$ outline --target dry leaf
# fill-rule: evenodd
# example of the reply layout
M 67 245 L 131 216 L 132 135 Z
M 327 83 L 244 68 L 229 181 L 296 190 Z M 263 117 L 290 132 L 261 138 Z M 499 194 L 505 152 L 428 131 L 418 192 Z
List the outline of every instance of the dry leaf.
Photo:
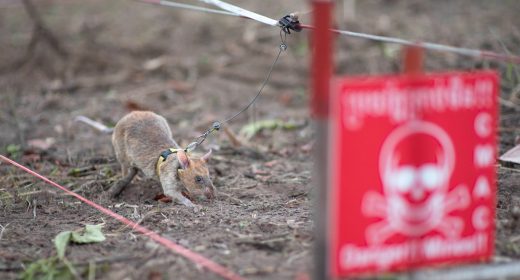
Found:
M 128 100 L 125 102 L 125 106 L 127 110 L 132 111 L 144 111 L 148 110 L 147 107 L 140 104 L 132 100 Z
M 42 139 L 36 139 L 28 140 L 28 146 L 39 150 L 45 151 L 52 147 L 56 142 L 57 141 L 53 138 L 49 137 L 50 138 Z
M 161 194 L 156 195 L 154 198 L 154 200 L 159 201 L 165 203 L 167 203 L 172 202 L 172 198 L 161 193 Z
M 165 57 L 159 57 L 152 59 L 148 60 L 144 63 L 143 64 L 143 69 L 147 71 L 153 71 L 158 69 L 165 65 L 166 59 L 165 61 Z

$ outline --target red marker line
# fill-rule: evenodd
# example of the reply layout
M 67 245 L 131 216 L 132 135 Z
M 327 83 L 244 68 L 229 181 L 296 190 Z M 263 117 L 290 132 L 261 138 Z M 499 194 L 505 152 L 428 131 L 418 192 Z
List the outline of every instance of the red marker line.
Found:
M 122 223 L 131 227 L 135 230 L 147 236 L 156 242 L 163 245 L 173 251 L 221 276 L 226 279 L 235 280 L 241 280 L 243 278 L 224 267 L 208 259 L 201 255 L 191 251 L 184 247 L 179 245 L 149 229 L 142 226 L 94 202 L 89 200 L 78 194 L 73 192 L 66 188 L 14 161 L 0 154 L 0 159 L 19 168 L 28 173 L 61 190 L 105 214 L 114 218 Z

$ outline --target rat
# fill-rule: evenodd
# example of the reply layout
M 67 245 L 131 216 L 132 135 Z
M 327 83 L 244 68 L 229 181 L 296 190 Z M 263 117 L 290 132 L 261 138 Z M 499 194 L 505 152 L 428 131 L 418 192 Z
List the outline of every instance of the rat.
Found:
M 148 111 L 133 111 L 119 120 L 113 129 L 107 127 L 84 116 L 78 116 L 75 120 L 88 124 L 104 133 L 112 133 L 112 142 L 116 157 L 121 166 L 122 172 L 122 179 L 114 184 L 109 191 L 112 197 L 118 196 L 140 170 L 146 177 L 153 178 L 159 181 L 165 195 L 189 207 L 197 207 L 188 197 L 197 197 L 204 196 L 208 199 L 215 199 L 215 188 L 210 178 L 207 164 L 212 152 L 211 149 L 203 156 L 199 158 L 193 157 L 180 148 L 172 137 L 172 132 L 165 118 L 155 113 Z

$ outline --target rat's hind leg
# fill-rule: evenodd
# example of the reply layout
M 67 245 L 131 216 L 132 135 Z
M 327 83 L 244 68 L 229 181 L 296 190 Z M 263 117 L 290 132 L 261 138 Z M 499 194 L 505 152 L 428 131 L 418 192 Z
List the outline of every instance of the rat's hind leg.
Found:
M 122 179 L 118 181 L 111 187 L 109 191 L 112 198 L 118 196 L 122 191 L 131 181 L 137 173 L 138 169 L 136 167 L 124 168 L 123 166 L 123 171 L 124 175 Z M 124 173 L 128 173 L 126 174 L 125 175 Z

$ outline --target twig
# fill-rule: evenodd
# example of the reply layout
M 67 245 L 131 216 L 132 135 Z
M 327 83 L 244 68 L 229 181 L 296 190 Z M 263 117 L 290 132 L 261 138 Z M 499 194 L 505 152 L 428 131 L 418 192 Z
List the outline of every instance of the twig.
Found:
M 36 46 L 37 46 L 41 39 L 45 40 L 51 48 L 56 54 L 62 58 L 66 58 L 70 55 L 61 44 L 57 38 L 50 30 L 45 24 L 42 18 L 36 8 L 30 0 L 22 0 L 24 8 L 32 21 L 34 25 L 30 41 L 26 48 L 24 56 L 8 66 L 0 69 L 0 72 L 12 71 L 12 69 L 18 70 L 24 66 L 33 58 L 35 51 Z
M 516 111 L 520 111 L 520 109 L 518 105 L 509 100 L 506 100 L 502 98 L 499 98 L 499 100 L 500 104 L 504 106 L 515 110 Z
M 218 195 L 221 195 L 236 203 L 240 205 L 242 204 L 242 200 L 238 199 L 234 197 L 229 194 L 221 192 L 219 192 Z
M 9 223 L 4 226 L 0 224 L 0 229 L 1 227 L 0 232 L 0 241 L 2 238 L 3 234 L 5 230 L 9 224 Z
M 95 280 L 96 272 L 96 264 L 95 262 L 89 261 L 88 270 L 88 280 Z
M 123 256 L 119 256 L 103 258 L 93 259 L 95 260 L 86 261 L 75 263 L 71 263 L 73 266 L 78 267 L 85 266 L 89 266 L 92 264 L 106 264 L 118 262 L 124 262 L 133 260 L 144 259 L 148 258 L 148 255 L 143 258 L 137 256 L 133 256 L 125 255 Z M 0 271 L 18 271 L 26 269 L 23 265 L 19 265 L 19 266 L 0 267 Z M 62 264 L 57 267 L 59 268 L 63 267 L 66 265 Z
M 226 188 L 227 191 L 243 190 L 247 189 L 251 189 L 257 187 L 259 183 L 255 182 L 249 185 L 247 185 L 243 187 L 230 188 Z M 231 183 L 228 185 L 232 185 Z
M 240 147 L 244 145 L 243 142 L 244 141 L 239 140 L 237 135 L 233 132 L 227 127 L 224 127 L 224 132 L 228 138 L 233 147 Z
M 242 178 L 243 178 L 242 174 L 238 173 L 240 174 L 232 175 L 233 179 L 232 181 L 227 182 L 227 185 L 231 185 L 229 186 L 235 185 L 236 182 Z M 238 188 L 236 189 L 240 189 L 242 188 Z M 230 190 L 229 188 L 228 190 Z
M 33 199 L 33 219 L 36 219 L 36 214 L 37 200 L 35 199 Z
M 286 262 L 289 265 L 291 265 L 293 261 L 302 257 L 308 254 L 309 253 L 308 250 L 305 250 L 288 258 Z
M 520 171 L 519 169 L 511 168 L 500 165 L 499 167 L 502 169 L 503 169 L 516 172 L 520 172 Z
M 509 101 L 514 102 L 512 101 L 517 101 L 519 99 L 520 89 L 520 84 L 519 84 L 515 86 L 512 91 L 510 95 L 511 95 L 509 99 Z
M 490 32 L 495 38 L 499 43 L 506 54 L 511 55 L 511 53 L 510 51 L 504 43 L 503 41 L 498 35 L 496 31 L 496 30 L 490 28 Z M 520 77 L 520 74 L 516 66 L 513 67 L 513 68 L 517 77 Z
M 35 35 L 37 38 L 35 39 L 37 42 L 40 37 L 46 40 L 51 47 L 60 57 L 64 58 L 68 58 L 68 53 L 65 49 L 61 44 L 57 38 L 50 30 L 46 25 L 31 0 L 22 0 L 26 11 L 33 22 L 35 26 Z
M 73 192 L 77 193 L 87 187 L 88 188 L 92 187 L 93 186 L 99 182 L 98 180 L 90 180 L 82 184 L 77 188 L 72 190 Z
M 515 132 L 520 131 L 520 127 L 515 127 L 511 128 L 507 127 L 499 127 L 499 131 L 502 132 Z
M 47 190 L 39 190 L 35 191 L 31 191 L 22 193 L 18 193 L 19 198 L 20 197 L 32 195 L 43 193 L 46 194 L 53 196 L 57 196 L 57 193 L 53 191 Z M 2 197 L 1 199 L 6 198 L 10 198 L 8 197 Z
M 63 258 L 62 261 L 67 268 L 68 268 L 69 272 L 73 275 L 76 280 L 80 280 L 82 279 L 78 272 L 77 271 L 72 263 L 67 260 L 67 258 Z
M 144 214 L 142 218 L 136 222 L 136 225 L 140 225 L 145 219 L 154 214 L 160 212 L 160 210 L 156 209 L 154 210 L 152 210 Z M 125 225 L 123 226 L 117 230 L 116 231 L 116 232 L 120 232 L 124 230 L 129 227 L 129 225 Z M 133 231 L 133 228 L 132 229 Z
M 239 233 L 231 230 L 226 230 L 229 232 L 237 237 L 237 238 L 242 239 L 251 239 L 259 237 L 263 236 L 261 234 L 257 234 L 249 235 Z
M 515 243 L 519 241 L 520 241 L 520 235 L 518 235 L 511 237 L 509 240 L 510 242 Z

